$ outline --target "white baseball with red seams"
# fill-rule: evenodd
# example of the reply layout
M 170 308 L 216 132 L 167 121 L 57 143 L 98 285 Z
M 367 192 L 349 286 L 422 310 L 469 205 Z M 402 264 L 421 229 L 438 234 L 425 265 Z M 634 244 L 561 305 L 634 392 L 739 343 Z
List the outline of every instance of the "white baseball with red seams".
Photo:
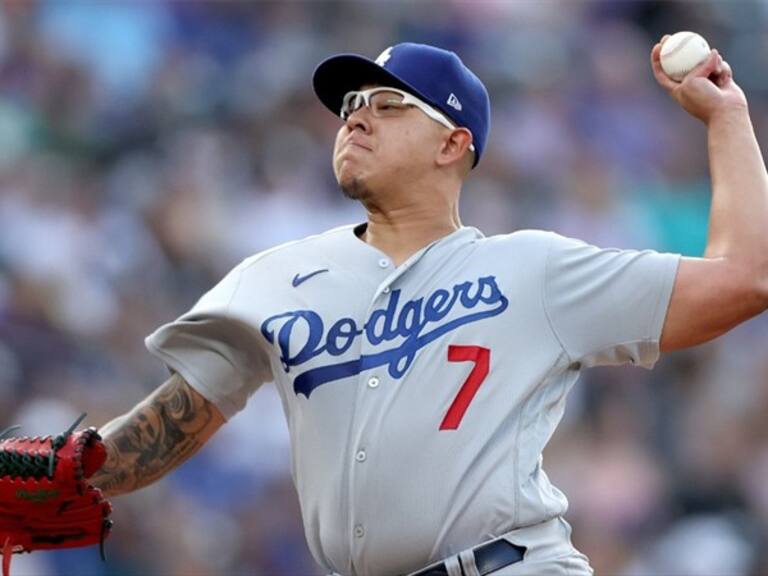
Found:
M 689 31 L 682 31 L 674 34 L 665 40 L 662 46 L 660 57 L 661 68 L 673 80 L 680 81 L 694 68 L 704 61 L 710 53 L 710 47 L 707 41 L 699 34 Z

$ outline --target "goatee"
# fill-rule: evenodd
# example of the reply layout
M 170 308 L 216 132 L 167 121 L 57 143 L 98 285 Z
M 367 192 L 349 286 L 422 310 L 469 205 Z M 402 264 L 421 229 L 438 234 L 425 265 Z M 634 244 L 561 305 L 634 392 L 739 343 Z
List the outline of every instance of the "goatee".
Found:
M 348 198 L 354 200 L 363 200 L 370 196 L 370 191 L 363 181 L 355 177 L 350 180 L 340 183 L 340 187 L 344 195 Z

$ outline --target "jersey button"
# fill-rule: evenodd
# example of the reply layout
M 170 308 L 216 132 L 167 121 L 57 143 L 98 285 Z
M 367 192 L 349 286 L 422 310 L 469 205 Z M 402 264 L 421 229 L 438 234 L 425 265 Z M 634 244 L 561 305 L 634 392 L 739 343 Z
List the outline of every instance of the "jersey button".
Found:
M 371 377 L 368 381 L 368 386 L 371 388 L 377 388 L 380 383 L 380 382 L 379 378 L 375 377 Z
M 385 294 L 390 292 L 390 287 L 388 286 L 383 288 L 383 293 L 385 293 Z
M 365 450 L 360 449 L 355 455 L 355 459 L 359 462 L 363 462 L 366 460 L 367 456 Z
M 363 526 L 361 525 L 356 525 L 354 528 L 354 535 L 358 538 L 362 538 L 365 534 L 365 530 Z
M 390 262 L 388 259 L 384 258 L 381 258 L 378 263 L 379 267 L 383 268 L 387 268 L 390 264 Z

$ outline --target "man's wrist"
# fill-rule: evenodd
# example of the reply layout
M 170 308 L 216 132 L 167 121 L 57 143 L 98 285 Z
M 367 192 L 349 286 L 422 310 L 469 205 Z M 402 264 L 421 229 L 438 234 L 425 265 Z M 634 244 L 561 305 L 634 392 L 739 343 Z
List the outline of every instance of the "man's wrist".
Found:
M 735 124 L 746 124 L 751 126 L 751 122 L 747 102 L 739 103 L 729 104 L 714 111 L 709 118 L 706 124 L 711 129 L 720 126 L 725 126 Z

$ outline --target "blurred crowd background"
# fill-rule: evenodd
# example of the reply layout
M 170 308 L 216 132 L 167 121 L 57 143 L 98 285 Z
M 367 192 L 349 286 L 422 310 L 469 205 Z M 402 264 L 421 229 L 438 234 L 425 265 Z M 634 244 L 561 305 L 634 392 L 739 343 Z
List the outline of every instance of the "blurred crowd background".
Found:
M 88 424 L 99 426 L 133 406 L 168 376 L 163 366 L 143 349 L 143 338 L 157 326 L 177 317 L 242 258 L 270 246 L 364 218 L 362 210 L 338 192 L 330 167 L 331 142 L 340 122 L 316 101 L 309 82 L 313 68 L 325 56 L 345 50 L 374 56 L 397 41 L 421 41 L 456 50 L 486 83 L 492 96 L 493 121 L 489 148 L 463 193 L 463 221 L 493 235 L 528 227 L 550 229 L 603 246 L 649 248 L 699 256 L 704 248 L 710 196 L 704 128 L 681 111 L 653 81 L 648 62 L 651 46 L 665 31 L 698 30 L 726 57 L 747 94 L 759 139 L 768 144 L 768 2 L 415 1 L 151 2 L 1 0 L 0 5 L 0 392 L 0 424 L 21 424 L 25 434 L 59 433 L 85 410 Z M 708 346 L 665 356 L 653 372 L 630 368 L 593 370 L 575 387 L 564 422 L 545 453 L 545 466 L 554 482 L 569 495 L 575 544 L 589 555 L 599 575 L 768 575 L 768 315 L 761 316 Z M 320 575 L 307 551 L 289 472 L 288 438 L 280 404 L 272 387 L 266 385 L 197 457 L 155 486 L 114 500 L 116 528 L 107 544 L 108 563 L 100 563 L 95 548 L 15 557 L 14 573 L 37 575 Z

